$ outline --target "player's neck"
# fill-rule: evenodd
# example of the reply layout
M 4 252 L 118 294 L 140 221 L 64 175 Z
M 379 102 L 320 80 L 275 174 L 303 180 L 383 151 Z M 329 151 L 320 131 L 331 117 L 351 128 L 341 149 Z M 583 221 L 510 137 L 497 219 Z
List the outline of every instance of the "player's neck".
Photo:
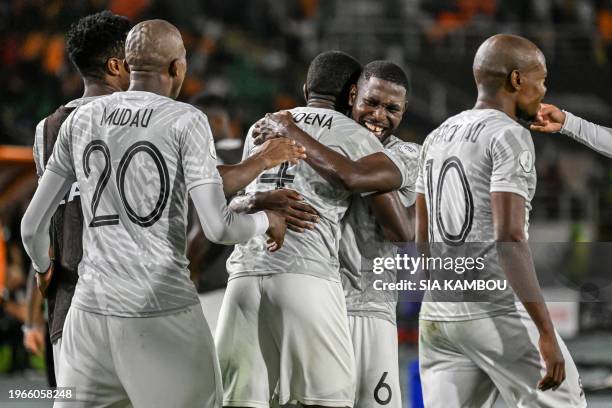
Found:
M 122 90 L 118 87 L 113 85 L 106 82 L 102 80 L 97 79 L 83 78 L 84 87 L 84 91 L 82 97 L 89 97 L 106 95 Z
M 474 109 L 493 109 L 498 110 L 504 113 L 514 120 L 517 120 L 516 111 L 516 107 L 515 102 L 510 100 L 507 98 L 502 98 L 497 96 L 493 96 L 485 94 L 479 94 Z
M 148 72 L 140 72 L 132 71 L 130 74 L 130 85 L 128 89 L 130 91 L 144 91 L 153 93 L 164 96 L 169 97 L 171 93 L 171 83 L 164 77 L 160 74 Z
M 336 99 L 332 96 L 314 93 L 310 93 L 308 96 L 307 107 L 319 108 L 335 110 L 336 108 Z

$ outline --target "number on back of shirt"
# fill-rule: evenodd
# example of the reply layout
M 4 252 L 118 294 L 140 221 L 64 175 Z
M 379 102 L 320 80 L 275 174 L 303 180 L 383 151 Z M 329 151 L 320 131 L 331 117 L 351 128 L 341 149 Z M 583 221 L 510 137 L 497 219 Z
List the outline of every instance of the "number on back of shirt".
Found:
M 271 172 L 265 173 L 260 176 L 258 180 L 260 183 L 275 184 L 277 189 L 285 188 L 289 184 L 293 184 L 295 176 L 288 173 L 289 166 L 289 162 L 285 162 L 280 165 L 278 172 Z
M 121 201 L 129 219 L 134 223 L 143 227 L 149 227 L 159 220 L 168 201 L 170 186 L 169 174 L 167 166 L 160 151 L 151 142 L 141 141 L 133 144 L 128 148 L 120 160 L 116 176 L 116 183 Z M 125 189 L 126 172 L 133 158 L 138 153 L 145 153 L 151 157 L 156 166 L 160 180 L 160 190 L 156 204 L 152 211 L 143 216 L 137 214 L 127 200 Z M 110 150 L 103 140 L 94 140 L 85 147 L 83 155 L 83 170 L 88 179 L 91 172 L 90 157 L 95 152 L 100 152 L 104 159 L 104 166 L 95 188 L 91 203 L 91 211 L 93 216 L 89 226 L 96 227 L 119 224 L 119 214 L 97 214 L 99 204 L 112 172 Z
M 433 242 L 433 223 L 435 218 L 436 225 L 444 243 L 451 245 L 460 245 L 464 243 L 472 227 L 474 214 L 474 203 L 472 194 L 467 176 L 461 161 L 455 155 L 446 159 L 443 163 L 440 169 L 436 185 L 435 192 L 433 185 L 433 159 L 429 159 L 425 164 L 427 191 L 429 206 L 428 210 L 429 232 L 429 239 Z M 443 203 L 447 205 L 452 205 L 463 204 L 464 208 L 464 218 L 461 224 L 459 231 L 455 233 L 451 232 L 444 223 L 442 207 Z M 460 183 L 463 200 L 442 200 L 442 195 L 447 177 L 452 171 L 455 172 Z

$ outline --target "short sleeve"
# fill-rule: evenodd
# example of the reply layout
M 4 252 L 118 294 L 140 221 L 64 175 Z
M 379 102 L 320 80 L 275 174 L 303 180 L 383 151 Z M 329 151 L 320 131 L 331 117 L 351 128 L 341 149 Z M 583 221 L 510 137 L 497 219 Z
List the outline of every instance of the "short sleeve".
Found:
M 194 117 L 183 131 L 182 135 L 181 154 L 183 170 L 186 186 L 188 191 L 200 185 L 214 183 L 222 184 L 222 179 L 217 169 L 217 157 L 211 130 L 207 119 L 205 115 L 199 111 L 194 113 Z
M 404 207 L 409 207 L 415 204 L 416 200 L 416 195 L 415 191 L 408 188 L 404 188 L 398 191 L 400 201 Z
M 417 144 L 405 142 L 399 142 L 393 146 L 385 149 L 386 153 L 394 162 L 402 172 L 403 182 L 400 190 L 408 189 L 414 192 L 418 175 L 420 146 Z
M 416 193 L 426 194 L 425 188 L 424 171 L 425 162 L 428 143 L 429 137 L 427 137 L 420 151 L 419 155 L 417 173 L 415 189 Z
M 498 137 L 492 138 L 490 148 L 490 152 L 492 163 L 492 170 L 490 188 L 490 192 L 511 192 L 522 196 L 525 200 L 530 201 L 535 189 L 536 178 L 535 167 L 535 155 L 533 143 L 530 135 L 528 131 L 524 129 L 509 129 Z
M 47 164 L 46 169 L 55 173 L 69 180 L 76 181 L 76 177 L 72 155 L 72 125 L 75 115 L 78 111 L 78 108 L 69 115 L 60 128 L 56 142 L 54 146 L 52 154 Z

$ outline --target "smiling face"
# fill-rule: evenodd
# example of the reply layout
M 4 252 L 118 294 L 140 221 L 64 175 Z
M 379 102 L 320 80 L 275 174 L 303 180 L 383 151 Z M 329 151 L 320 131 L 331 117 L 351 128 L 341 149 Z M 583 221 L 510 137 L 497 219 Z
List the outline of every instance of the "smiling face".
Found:
M 402 86 L 393 82 L 374 77 L 367 79 L 362 79 L 358 82 L 357 86 L 353 85 L 349 98 L 349 104 L 352 108 L 351 117 L 374 134 L 379 140 L 383 141 L 395 131 L 401 122 L 404 113 L 406 109 L 406 89 Z

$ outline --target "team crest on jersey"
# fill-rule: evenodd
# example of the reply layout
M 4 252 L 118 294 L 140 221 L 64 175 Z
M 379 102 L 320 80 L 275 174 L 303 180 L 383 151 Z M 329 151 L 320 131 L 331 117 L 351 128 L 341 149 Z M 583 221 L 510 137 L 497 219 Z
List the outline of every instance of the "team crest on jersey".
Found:
M 526 150 L 526 151 L 521 152 L 519 156 L 519 163 L 524 171 L 529 174 L 533 169 L 534 162 L 532 153 L 530 151 Z
M 413 144 L 409 143 L 404 143 L 399 146 L 399 148 L 400 152 L 408 156 L 416 156 L 418 155 L 418 151 Z

